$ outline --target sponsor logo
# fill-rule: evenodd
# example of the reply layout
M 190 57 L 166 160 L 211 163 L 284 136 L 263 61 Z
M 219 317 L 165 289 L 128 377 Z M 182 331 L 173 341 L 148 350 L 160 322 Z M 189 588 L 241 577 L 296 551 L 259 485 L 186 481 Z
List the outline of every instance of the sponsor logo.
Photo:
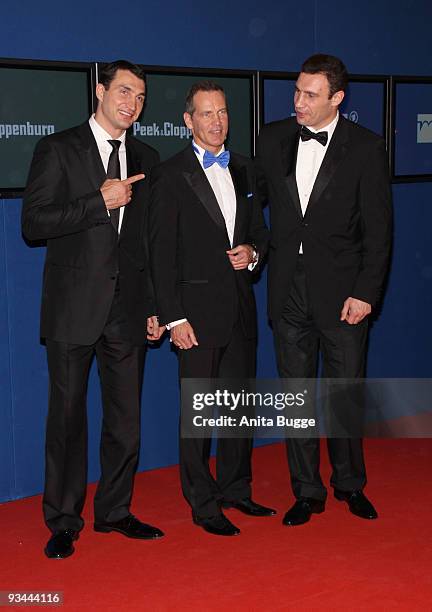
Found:
M 171 122 L 166 122 L 160 125 L 154 122 L 149 125 L 144 125 L 139 122 L 134 122 L 133 127 L 133 136 L 159 137 L 176 137 L 182 139 L 191 137 L 192 133 L 190 129 L 183 125 L 175 125 Z
M 12 137 L 29 136 L 43 136 L 51 134 L 55 132 L 55 125 L 39 124 L 32 124 L 28 122 L 21 124 L 0 124 L 0 139 L 4 138 L 8 139 Z
M 417 143 L 432 143 L 432 114 L 417 114 Z

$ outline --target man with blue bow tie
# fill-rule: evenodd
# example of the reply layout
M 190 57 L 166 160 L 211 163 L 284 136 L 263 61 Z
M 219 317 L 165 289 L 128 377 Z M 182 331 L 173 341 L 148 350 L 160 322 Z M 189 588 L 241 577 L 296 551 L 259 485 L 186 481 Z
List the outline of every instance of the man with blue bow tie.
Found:
M 160 322 L 168 325 L 173 343 L 178 353 L 180 378 L 253 378 L 255 374 L 256 336 L 256 310 L 252 284 L 252 271 L 262 259 L 267 246 L 268 236 L 260 205 L 255 195 L 255 177 L 251 161 L 223 148 L 228 131 L 228 111 L 225 95 L 221 86 L 211 81 L 195 83 L 187 94 L 184 121 L 194 137 L 190 146 L 156 168 L 151 184 L 150 243 L 151 262 Z M 252 516 L 270 516 L 274 511 L 251 500 L 251 439 L 219 439 L 217 453 L 217 475 L 214 479 L 209 470 L 210 439 L 180 437 L 180 469 L 183 492 L 192 509 L 193 521 L 209 533 L 226 536 L 238 535 L 239 531 L 222 512 L 222 508 L 234 508 Z

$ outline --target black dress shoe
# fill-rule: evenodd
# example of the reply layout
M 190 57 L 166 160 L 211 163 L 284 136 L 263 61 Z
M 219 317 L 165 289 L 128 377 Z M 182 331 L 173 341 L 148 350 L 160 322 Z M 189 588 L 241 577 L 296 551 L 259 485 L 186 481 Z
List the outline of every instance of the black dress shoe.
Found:
M 222 514 L 211 517 L 200 517 L 193 512 L 192 511 L 192 516 L 194 524 L 201 526 L 206 531 L 214 535 L 225 536 L 234 536 L 240 534 L 240 530 L 228 520 L 229 519 Z
M 44 550 L 45 554 L 48 558 L 62 559 L 71 556 L 74 552 L 73 541 L 77 540 L 79 536 L 79 532 L 68 528 L 67 530 L 57 531 L 53 533 Z
M 112 522 L 94 523 L 94 529 L 96 532 L 107 533 L 114 531 L 122 534 L 129 538 L 140 539 L 155 539 L 163 537 L 164 533 L 156 527 L 143 523 L 131 514 L 126 517 L 117 521 Z
M 350 511 L 355 515 L 365 519 L 375 519 L 379 517 L 374 507 L 361 490 L 349 491 L 342 491 L 335 489 L 334 492 L 335 498 L 340 501 L 347 501 Z
M 310 498 L 299 498 L 285 515 L 282 523 L 287 526 L 295 526 L 303 524 L 309 521 L 313 513 L 319 514 L 325 511 L 325 502 L 323 501 Z
M 261 505 L 255 502 L 250 498 L 246 498 L 237 501 L 223 502 L 222 505 L 223 508 L 234 508 L 248 515 L 258 517 L 271 516 L 276 514 L 276 510 Z

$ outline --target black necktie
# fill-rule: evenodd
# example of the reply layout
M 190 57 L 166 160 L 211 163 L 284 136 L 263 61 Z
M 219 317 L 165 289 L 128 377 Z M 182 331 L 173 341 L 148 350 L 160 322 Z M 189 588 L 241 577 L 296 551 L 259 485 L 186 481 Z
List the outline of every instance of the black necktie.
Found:
M 122 142 L 118 140 L 108 140 L 112 148 L 109 159 L 107 169 L 107 178 L 116 179 L 121 179 L 120 165 L 119 154 L 119 148 Z M 118 233 L 120 210 L 121 209 L 118 208 L 110 210 L 110 219 L 113 226 L 117 233 Z
M 301 129 L 300 136 L 302 141 L 307 141 L 311 139 L 314 139 L 322 145 L 326 146 L 328 139 L 328 131 L 323 131 L 316 133 L 309 130 L 306 126 L 302 126 Z

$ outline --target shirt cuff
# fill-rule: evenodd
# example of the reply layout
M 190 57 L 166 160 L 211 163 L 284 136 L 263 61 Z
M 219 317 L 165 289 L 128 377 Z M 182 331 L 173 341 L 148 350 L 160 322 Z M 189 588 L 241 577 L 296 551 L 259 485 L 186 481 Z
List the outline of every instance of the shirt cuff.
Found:
M 169 323 L 169 324 L 166 325 L 167 330 L 171 330 L 174 327 L 182 323 L 187 322 L 187 320 L 188 319 L 184 318 Z
M 252 272 L 257 265 L 259 261 L 259 255 L 254 249 L 253 254 L 253 260 L 248 266 L 248 270 Z

